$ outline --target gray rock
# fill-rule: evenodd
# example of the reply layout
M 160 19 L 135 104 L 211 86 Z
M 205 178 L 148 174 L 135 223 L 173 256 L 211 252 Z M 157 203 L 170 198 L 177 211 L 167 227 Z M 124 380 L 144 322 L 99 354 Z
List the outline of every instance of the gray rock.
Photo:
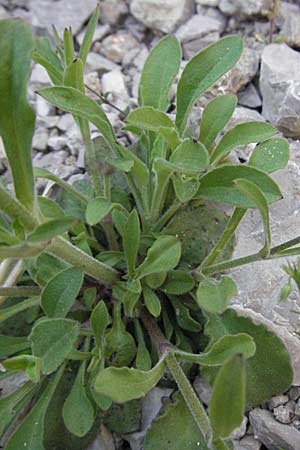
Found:
M 285 135 L 296 138 L 300 136 L 300 54 L 290 48 L 285 44 L 271 44 L 265 48 L 262 54 L 262 61 L 260 79 L 260 88 L 263 100 L 263 108 L 262 112 L 265 118 L 270 121 L 284 133 Z
M 295 402 L 291 401 L 290 400 L 287 404 L 276 407 L 273 412 L 275 417 L 278 422 L 285 424 L 289 424 L 291 423 L 294 416 L 295 408 Z
M 109 100 L 114 104 L 120 108 L 125 108 L 128 104 L 128 93 L 125 82 L 124 76 L 121 71 L 115 70 L 117 71 L 107 72 L 102 76 L 101 81 L 102 91 L 105 93 L 110 92 Z
M 125 1 L 123 0 L 103 0 L 101 3 L 101 20 L 103 23 L 107 23 L 115 25 L 120 21 L 121 17 L 127 14 L 128 12 L 128 7 Z
M 194 381 L 193 386 L 198 396 L 202 402 L 206 405 L 208 405 L 210 401 L 212 392 L 212 386 L 199 376 L 197 376 Z
M 188 21 L 179 27 L 175 34 L 176 37 L 183 43 L 188 42 L 192 40 L 200 38 L 210 33 L 215 32 L 221 33 L 223 30 L 223 24 L 218 20 L 198 14 L 191 17 Z
M 268 402 L 268 407 L 270 410 L 274 410 L 273 409 L 286 404 L 287 402 L 288 404 L 289 399 L 288 395 L 278 395 L 278 396 L 271 397 L 273 398 Z
M 94 52 L 90 52 L 87 57 L 87 70 L 91 72 L 97 71 L 99 74 L 114 70 L 118 70 L 121 67 L 103 56 L 99 54 Z
M 50 84 L 51 81 L 45 69 L 39 64 L 35 64 L 33 67 L 30 78 L 30 83 L 31 83 L 35 85 L 41 85 Z
M 102 25 L 98 25 L 95 30 L 92 41 L 92 43 L 99 41 L 109 33 L 111 28 L 109 24 L 104 24 Z M 83 40 L 86 30 L 85 30 L 81 32 L 76 36 L 76 39 L 80 46 L 82 44 Z
M 16 372 L 10 376 L 1 380 L 0 381 L 0 391 L 1 395 L 0 398 L 5 397 L 10 394 L 14 392 L 28 381 L 28 377 L 22 372 Z
M 264 9 L 267 9 L 269 3 L 270 5 L 272 0 L 246 0 L 248 1 L 242 0 L 220 0 L 219 9 L 224 13 L 228 15 L 233 15 L 246 16 L 260 15 Z
M 53 23 L 61 34 L 66 26 L 71 26 L 74 34 L 77 34 L 90 16 L 97 5 L 97 0 L 85 0 L 84 2 L 81 0 L 56 0 L 54 5 L 52 0 L 29 0 L 28 8 L 31 14 L 30 19 L 31 24 L 36 27 L 48 29 L 51 33 L 52 25 Z
M 291 400 L 297 400 L 300 396 L 300 387 L 296 386 L 294 386 L 289 390 L 288 395 Z
M 238 103 L 243 106 L 245 106 L 249 108 L 258 108 L 262 105 L 262 101 L 260 96 L 258 92 L 253 83 L 250 83 L 244 90 L 239 93 L 238 98 Z
M 78 169 L 75 164 L 76 164 L 76 159 L 68 159 L 69 155 L 64 149 L 59 151 L 53 151 L 46 154 L 39 153 L 33 158 L 33 162 L 34 166 L 45 168 L 49 170 L 54 173 L 58 176 L 62 178 L 67 178 L 78 171 Z
M 299 417 L 300 415 L 300 400 L 298 400 L 295 406 L 295 411 L 294 409 L 295 415 Z
M 193 40 L 183 44 L 183 54 L 185 59 L 188 60 L 203 49 L 207 47 L 209 45 L 215 42 L 219 39 L 220 35 L 219 32 L 213 32 L 208 34 L 201 38 Z
M 155 30 L 167 33 L 173 32 L 180 24 L 185 22 L 194 12 L 194 0 L 131 0 L 130 9 L 134 17 L 148 27 Z
M 122 32 L 110 35 L 103 40 L 101 44 L 101 53 L 105 56 L 110 60 L 116 63 L 120 63 L 127 52 L 131 51 L 133 49 L 139 49 L 139 44 L 135 38 L 133 37 L 131 33 L 125 32 Z
M 43 152 L 46 151 L 48 144 L 48 132 L 46 128 L 38 128 L 35 132 L 33 139 L 32 144 L 33 149 Z
M 250 421 L 253 427 L 255 436 L 270 450 L 277 450 L 281 448 L 285 450 L 300 450 L 300 433 L 294 428 L 290 426 L 278 423 L 272 416 L 270 412 L 256 408 L 250 412 Z
M 280 2 L 280 11 L 279 16 L 277 20 L 277 23 L 281 29 L 280 34 L 283 36 L 286 43 L 293 47 L 300 47 L 300 8 L 297 4 L 293 4 L 285 2 Z
M 95 71 L 84 75 L 84 82 L 87 88 L 86 89 L 86 95 L 87 95 L 94 100 L 99 100 L 98 94 L 99 95 L 101 91 L 101 86 L 99 77 L 97 72 Z
M 68 113 L 66 113 L 61 116 L 57 124 L 57 128 L 65 132 L 72 127 L 73 127 L 74 123 L 74 119 L 72 115 Z
M 246 433 L 247 426 L 248 422 L 248 419 L 245 415 L 240 426 L 231 432 L 230 439 L 237 440 L 242 438 Z
M 220 0 L 196 0 L 196 3 L 201 5 L 204 6 L 214 7 L 218 7 Z
M 3 6 L 0 6 L 0 20 L 7 19 L 10 17 L 9 13 L 7 11 Z
M 261 446 L 261 443 L 256 439 L 252 436 L 246 436 L 242 439 L 241 439 L 235 450 L 260 450 Z

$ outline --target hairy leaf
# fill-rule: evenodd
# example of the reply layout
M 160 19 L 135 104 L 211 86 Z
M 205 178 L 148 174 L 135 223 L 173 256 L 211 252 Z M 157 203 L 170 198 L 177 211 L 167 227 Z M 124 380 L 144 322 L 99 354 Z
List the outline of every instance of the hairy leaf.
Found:
M 27 240 L 32 243 L 50 240 L 55 237 L 62 234 L 70 229 L 75 223 L 77 219 L 73 217 L 65 217 L 60 219 L 53 219 L 46 222 L 40 225 L 30 234 L 28 236 Z
M 179 241 L 173 236 L 160 236 L 149 249 L 146 257 L 142 264 L 137 268 L 139 278 L 141 278 L 148 274 L 172 270 L 178 263 L 180 258 L 181 252 L 181 246 Z
M 224 74 L 234 66 L 241 56 L 243 48 L 243 43 L 240 36 L 228 36 L 212 44 L 200 52 L 191 59 L 185 67 L 178 84 L 177 93 L 177 102 L 176 125 L 182 135 L 186 127 L 188 116 L 193 105 L 197 98 L 202 94 Z
M 171 119 L 165 113 L 161 111 L 148 106 L 144 106 L 136 109 L 130 112 L 126 119 L 126 122 L 133 126 L 143 130 L 146 130 L 158 132 L 161 127 L 168 127 L 172 128 L 174 125 Z
M 163 111 L 167 110 L 169 102 L 169 91 L 172 83 L 179 69 L 181 61 L 181 48 L 177 39 L 173 36 L 166 36 L 159 41 L 159 42 L 151 51 L 143 67 L 139 88 L 139 104 L 142 106 L 150 106 Z
M 190 139 L 185 139 L 173 152 L 169 160 L 173 164 L 182 172 L 195 174 L 199 172 L 203 172 L 207 167 L 209 162 L 208 155 L 206 148 L 201 143 L 195 142 Z
M 126 223 L 124 229 L 122 239 L 123 237 L 123 243 L 124 251 L 126 258 L 127 262 L 128 274 L 131 278 L 134 272 L 140 243 L 140 236 L 141 234 L 139 217 L 135 208 L 129 215 Z
M 205 146 L 208 150 L 214 142 L 216 138 L 226 125 L 230 119 L 234 111 L 237 104 L 237 96 L 230 94 L 218 96 L 207 104 L 203 112 L 201 120 L 201 125 L 199 139 Z
M 86 220 L 89 225 L 95 225 L 99 222 L 110 213 L 114 206 L 115 205 L 108 200 L 103 197 L 97 197 L 91 200 L 90 200 L 87 206 L 86 213 Z
M 200 283 L 197 290 L 197 302 L 200 307 L 206 311 L 218 314 L 224 312 L 233 297 L 238 294 L 237 287 L 234 281 L 229 277 L 223 275 L 220 282 L 213 280 L 205 280 Z
M 249 165 L 266 172 L 269 173 L 276 171 L 276 170 L 285 168 L 288 162 L 289 158 L 289 144 L 287 140 L 282 138 L 274 138 L 266 141 L 260 144 L 255 148 L 250 157 L 249 161 Z
M 4 358 L 9 356 L 27 349 L 30 345 L 28 341 L 26 336 L 22 337 L 8 336 L 4 335 L 0 335 L 0 358 Z
M 189 273 L 182 270 L 173 270 L 169 271 L 165 282 L 160 289 L 167 294 L 181 295 L 185 293 L 189 292 L 194 288 L 195 284 L 193 277 Z
M 0 65 L 0 134 L 2 138 L 12 174 L 16 196 L 25 207 L 32 211 L 34 204 L 34 187 L 33 172 L 31 158 L 31 143 L 34 131 L 35 123 L 35 115 L 33 110 L 27 100 L 27 84 L 30 72 L 30 68 L 31 52 L 34 46 L 34 39 L 29 25 L 18 19 L 9 19 L 0 21 L 0 52 L 1 56 Z
M 147 286 L 144 286 L 143 289 L 144 302 L 148 310 L 154 317 L 158 317 L 160 315 L 161 311 L 161 305 L 159 297 L 156 294 L 152 289 Z
M 106 329 L 111 322 L 111 318 L 108 312 L 106 305 L 104 301 L 100 301 L 93 310 L 90 318 L 91 324 L 94 334 L 96 343 L 99 348 L 103 347 L 102 346 L 104 336 Z

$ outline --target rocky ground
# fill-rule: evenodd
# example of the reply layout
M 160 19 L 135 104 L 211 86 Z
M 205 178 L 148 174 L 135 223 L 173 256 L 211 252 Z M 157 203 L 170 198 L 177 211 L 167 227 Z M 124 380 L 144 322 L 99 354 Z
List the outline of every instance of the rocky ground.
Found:
M 290 139 L 291 157 L 287 168 L 277 173 L 276 178 L 282 189 L 285 198 L 271 209 L 271 223 L 274 245 L 300 234 L 300 88 L 300 0 L 282 1 L 273 24 L 267 11 L 272 7 L 273 0 L 101 0 L 102 14 L 95 33 L 92 51 L 89 56 L 85 83 L 95 91 L 110 92 L 108 99 L 122 110 L 136 105 L 140 72 L 151 47 L 166 33 L 174 33 L 182 43 L 184 57 L 182 65 L 197 52 L 220 37 L 232 33 L 243 34 L 245 45 L 243 56 L 237 66 L 210 90 L 197 104 L 190 120 L 195 124 L 199 123 L 203 107 L 214 94 L 231 92 L 237 94 L 239 99 L 238 107 L 229 126 L 248 120 L 267 120 L 277 126 L 283 135 Z M 287 450 L 300 450 L 300 387 L 300 344 L 297 334 L 299 330 L 300 304 L 296 289 L 285 303 L 278 304 L 280 289 L 288 277 L 281 268 L 283 261 L 245 266 L 232 273 L 241 290 L 235 302 L 244 314 L 254 314 L 257 321 L 263 321 L 284 338 L 292 354 L 295 370 L 295 385 L 290 391 L 251 411 L 245 417 L 242 427 L 235 434 L 236 450 L 282 449 Z M 85 170 L 84 149 L 76 127 L 70 115 L 60 113 L 34 93 L 36 89 L 49 83 L 46 73 L 40 66 L 34 64 L 31 77 L 30 96 L 37 112 L 37 129 L 33 144 L 34 165 L 45 167 L 71 182 L 81 177 Z M 77 45 L 81 42 L 87 21 L 98 0 L 0 0 L 0 18 L 19 15 L 32 25 L 36 35 L 50 34 L 53 22 L 59 31 L 71 24 Z M 263 228 L 258 212 L 250 211 L 238 230 L 235 257 L 252 253 L 262 244 Z M 144 400 L 141 428 L 138 432 L 124 438 L 132 450 L 139 450 L 145 431 L 161 407 L 161 398 L 170 392 L 156 387 Z M 90 450 L 125 448 L 120 441 L 116 446 L 103 432 Z M 105 110 L 121 139 L 122 116 L 115 110 L 105 105 Z M 209 387 L 197 379 L 194 386 L 205 404 L 209 398 Z M 245 163 L 252 147 L 237 149 L 234 157 Z M 4 175 L 7 166 L 3 149 L 0 141 L 0 173 Z

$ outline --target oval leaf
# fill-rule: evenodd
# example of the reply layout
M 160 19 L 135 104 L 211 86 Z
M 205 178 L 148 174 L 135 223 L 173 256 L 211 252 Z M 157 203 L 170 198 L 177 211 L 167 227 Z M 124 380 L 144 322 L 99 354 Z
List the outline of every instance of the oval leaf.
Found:
M 185 139 L 173 152 L 169 160 L 173 164 L 182 172 L 193 173 L 203 172 L 207 168 L 209 161 L 208 154 L 206 148 L 201 143 L 192 141 L 191 139 Z
M 226 94 L 217 97 L 208 103 L 203 112 L 201 120 L 201 125 L 199 139 L 204 145 L 208 150 L 214 142 L 219 133 L 221 132 L 231 118 L 237 104 L 237 96 L 230 94 Z
M 127 367 L 117 368 L 110 367 L 101 371 L 96 378 L 95 385 L 94 387 L 96 391 L 109 397 L 114 401 L 118 403 L 122 403 L 142 397 L 156 385 L 164 373 L 165 367 L 164 359 L 162 359 L 149 371 L 143 371 Z
M 205 280 L 199 284 L 197 291 L 197 302 L 200 307 L 206 311 L 212 312 L 217 314 L 224 312 L 231 300 L 238 293 L 236 284 L 231 278 L 223 275 L 220 282 L 213 280 Z
M 245 366 L 243 358 L 241 355 L 234 355 L 228 359 L 219 371 L 214 384 L 212 392 L 212 395 L 209 407 L 211 423 L 215 438 L 225 438 L 229 436 L 231 432 L 241 424 L 243 419 L 245 407 L 245 391 L 246 381 Z
M 32 349 L 33 355 L 42 359 L 42 371 L 47 374 L 48 374 L 54 371 L 61 365 L 68 354 L 73 348 L 78 336 L 78 331 L 79 333 L 77 322 L 66 319 L 46 319 L 35 324 L 29 337 L 29 339 L 32 344 Z
M 69 268 L 60 272 L 56 275 L 47 283 L 43 289 L 41 297 L 41 305 L 48 317 L 53 318 L 65 317 L 74 303 L 78 295 L 83 282 L 83 272 L 78 268 Z
M 174 270 L 168 272 L 166 281 L 160 289 L 167 294 L 181 295 L 185 293 L 189 292 L 194 288 L 195 282 L 191 274 L 182 270 Z
M 241 56 L 243 48 L 242 38 L 239 36 L 228 36 L 210 45 L 192 58 L 185 67 L 178 84 L 177 93 L 177 102 L 176 125 L 182 135 L 186 126 L 189 113 L 195 101 L 202 94 L 224 74 L 234 66 Z
M 141 278 L 148 274 L 153 273 L 168 271 L 174 268 L 178 263 L 180 259 L 181 251 L 181 247 L 180 243 L 175 236 L 160 236 L 149 249 L 146 257 L 142 264 L 137 268 L 139 278 Z
M 95 225 L 98 223 L 110 213 L 114 206 L 114 204 L 102 197 L 97 197 L 88 202 L 86 213 L 86 220 L 89 225 Z
M 66 218 L 56 219 L 50 220 L 38 226 L 27 238 L 29 242 L 37 242 L 46 241 L 50 240 L 55 237 L 62 234 L 70 229 L 76 223 L 77 219 L 73 217 L 64 217 Z
M 265 196 L 268 203 L 272 203 L 282 198 L 282 195 L 278 186 L 273 179 L 263 172 L 252 167 L 240 165 L 236 166 L 225 165 L 215 169 L 204 175 L 201 179 L 200 187 L 196 196 L 212 200 L 225 202 L 226 203 L 243 208 L 255 208 L 256 204 L 236 188 L 233 181 L 238 178 L 243 178 L 253 182 L 260 188 Z
M 158 132 L 161 127 L 170 127 L 170 128 L 174 127 L 172 120 L 168 116 L 168 115 L 163 112 L 153 108 L 154 107 L 144 106 L 146 107 L 141 107 L 134 110 L 130 112 L 126 119 L 126 122 L 140 129 L 144 130 L 148 130 Z
M 136 209 L 133 209 L 129 216 L 125 225 L 122 237 L 123 239 L 123 245 L 126 258 L 127 262 L 128 274 L 131 277 L 134 273 L 136 261 L 138 253 L 140 242 L 140 236 L 141 234 L 139 217 Z
M 150 106 L 163 111 L 167 110 L 169 103 L 169 91 L 172 83 L 179 69 L 181 61 L 181 48 L 177 39 L 173 36 L 164 36 L 151 51 L 144 65 L 141 76 L 139 88 L 139 104 L 142 106 Z
M 254 143 L 260 142 L 265 140 L 277 133 L 277 129 L 270 124 L 263 122 L 254 122 L 247 122 L 238 124 L 227 132 L 222 138 L 215 149 L 211 156 L 211 163 L 215 163 L 220 160 L 224 158 L 230 151 L 239 146 Z
M 274 138 L 266 141 L 257 146 L 252 153 L 249 160 L 249 165 L 268 173 L 271 173 L 277 170 L 285 168 L 288 162 L 289 158 L 289 144 L 287 139 L 281 138 Z
M 76 436 L 81 437 L 85 436 L 89 431 L 93 425 L 94 421 L 94 408 L 86 393 L 84 381 L 85 365 L 83 362 L 79 369 L 71 391 L 64 403 L 63 410 L 63 418 L 65 426 L 70 432 Z
M 143 289 L 144 301 L 147 308 L 150 313 L 155 317 L 159 317 L 159 316 L 161 312 L 161 305 L 159 297 L 156 294 L 153 290 L 146 286 L 144 286 Z

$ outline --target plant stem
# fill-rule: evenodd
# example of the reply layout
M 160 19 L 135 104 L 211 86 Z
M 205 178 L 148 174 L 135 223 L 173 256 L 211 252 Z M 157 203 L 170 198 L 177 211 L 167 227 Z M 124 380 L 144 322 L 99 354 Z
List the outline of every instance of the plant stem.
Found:
M 159 327 L 156 322 L 150 314 L 144 307 L 141 311 L 140 316 L 144 324 L 144 325 L 148 332 L 157 349 L 157 351 L 160 357 L 165 351 L 166 347 L 171 347 L 171 345 L 167 340 Z
M 11 266 L 9 271 L 3 279 L 2 278 L 1 284 L 5 287 L 9 287 L 14 286 L 20 276 L 23 274 L 24 270 L 24 265 L 23 260 L 13 260 L 14 264 Z M 1 297 L 0 298 L 0 305 L 4 303 L 5 300 L 5 296 Z M 12 260 L 7 260 L 10 261 Z
M 217 258 L 226 245 L 227 243 L 234 233 L 241 220 L 245 214 L 247 210 L 240 208 L 235 208 L 235 209 L 228 223 L 219 240 L 215 246 L 212 250 L 197 269 L 200 270 L 207 266 L 210 266 Z
M 184 204 L 177 200 L 175 200 L 171 206 L 168 209 L 161 217 L 157 222 L 155 226 L 154 227 L 153 231 L 160 231 L 167 223 L 172 217 L 180 208 L 184 206 Z
M 37 224 L 35 219 L 32 215 L 19 201 L 14 198 L 0 185 L 0 207 L 3 212 L 12 220 L 16 219 L 20 220 L 25 227 L 29 230 L 32 230 Z
M 176 382 L 185 401 L 198 427 L 210 448 L 212 444 L 212 430 L 210 424 L 209 419 L 203 406 L 198 398 L 185 374 L 176 358 L 172 352 L 169 352 L 165 359 L 167 366 Z
M 19 297 L 23 297 L 36 296 L 40 294 L 41 292 L 41 288 L 37 286 L 16 286 L 10 287 L 0 286 L 0 296 Z
M 57 237 L 53 239 L 52 244 L 48 247 L 47 251 L 52 254 L 56 256 L 64 261 L 69 263 L 76 267 L 82 268 L 86 274 L 99 281 L 105 285 L 108 286 L 112 285 L 114 282 L 118 280 L 119 276 L 118 272 L 114 269 L 102 263 L 96 259 L 90 256 L 61 237 Z
M 97 197 L 102 195 L 102 189 L 100 177 L 98 172 L 97 167 L 96 155 L 93 141 L 91 140 L 91 136 L 88 122 L 85 120 L 80 120 L 80 128 L 84 142 L 87 154 L 87 158 L 88 172 L 90 173 Z

